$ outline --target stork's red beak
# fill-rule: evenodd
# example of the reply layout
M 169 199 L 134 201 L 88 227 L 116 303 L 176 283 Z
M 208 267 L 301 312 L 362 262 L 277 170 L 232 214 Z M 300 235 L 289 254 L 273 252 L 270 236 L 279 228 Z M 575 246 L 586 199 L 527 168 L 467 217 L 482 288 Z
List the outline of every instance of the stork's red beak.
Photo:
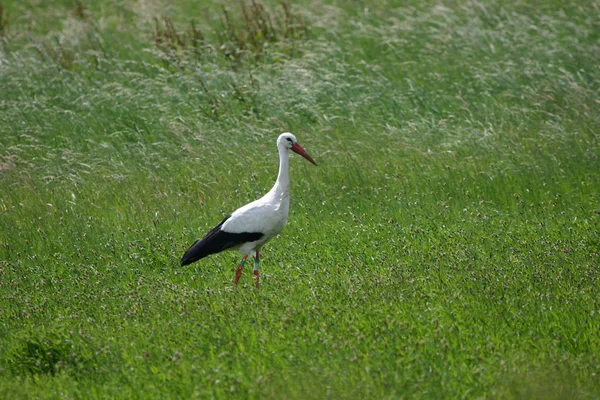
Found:
M 316 163 L 308 153 L 297 143 L 296 143 L 292 145 L 291 150 L 300 155 L 306 159 L 310 162 L 315 165 L 317 165 Z

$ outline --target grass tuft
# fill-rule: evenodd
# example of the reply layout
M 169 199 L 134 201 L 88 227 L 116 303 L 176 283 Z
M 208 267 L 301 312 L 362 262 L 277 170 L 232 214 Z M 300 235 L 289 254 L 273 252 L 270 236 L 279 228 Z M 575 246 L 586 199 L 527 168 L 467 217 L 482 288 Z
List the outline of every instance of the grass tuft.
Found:
M 233 65 L 237 65 L 243 62 L 257 63 L 267 55 L 271 61 L 279 61 L 300 56 L 299 49 L 302 41 L 306 39 L 307 33 L 307 26 L 303 19 L 294 13 L 289 5 L 284 2 L 280 3 L 280 11 L 271 10 L 260 2 L 252 1 L 250 3 L 240 2 L 240 9 L 233 13 L 226 7 L 222 7 L 220 16 L 221 26 L 216 31 L 216 42 L 212 43 L 202 31 L 198 29 L 195 22 L 191 21 L 187 29 L 179 32 L 170 18 L 164 17 L 161 21 L 155 17 L 154 36 L 155 44 L 169 64 L 182 65 L 182 58 L 188 57 L 199 62 L 210 60 L 216 57 L 221 57 Z
M 86 374 L 94 373 L 93 364 L 93 360 L 89 354 L 85 354 L 90 350 L 84 350 L 78 349 L 70 339 L 61 335 L 51 334 L 43 336 L 36 335 L 22 340 L 19 345 L 9 351 L 6 357 L 8 368 L 12 373 L 14 377 L 21 377 L 28 376 L 34 379 L 41 375 L 55 376 L 62 373 L 66 373 L 75 376 L 83 376 Z
M 75 5 L 75 7 L 73 11 L 73 16 L 76 18 L 84 20 L 88 18 L 89 16 L 85 6 L 81 0 L 76 0 Z
M 2 3 L 0 3 L 0 37 L 6 37 L 8 33 L 8 12 L 6 12 Z
M 183 33 L 179 33 L 176 29 L 171 19 L 165 17 L 161 26 L 159 19 L 155 18 L 155 29 L 154 34 L 156 47 L 163 53 L 173 62 L 179 61 L 180 54 L 191 47 L 196 57 L 200 57 L 204 47 L 206 46 L 203 33 L 197 29 L 195 23 L 191 20 L 188 30 Z
M 218 32 L 221 50 L 226 57 L 232 60 L 238 60 L 248 58 L 258 61 L 264 57 L 269 45 L 279 44 L 277 51 L 289 57 L 297 56 L 299 42 L 306 37 L 307 27 L 303 19 L 292 12 L 290 5 L 284 2 L 280 3 L 281 8 L 280 12 L 270 10 L 259 2 L 253 0 L 249 3 L 241 2 L 241 10 L 242 20 L 241 24 L 235 24 L 227 8 L 223 6 L 222 13 L 222 30 Z

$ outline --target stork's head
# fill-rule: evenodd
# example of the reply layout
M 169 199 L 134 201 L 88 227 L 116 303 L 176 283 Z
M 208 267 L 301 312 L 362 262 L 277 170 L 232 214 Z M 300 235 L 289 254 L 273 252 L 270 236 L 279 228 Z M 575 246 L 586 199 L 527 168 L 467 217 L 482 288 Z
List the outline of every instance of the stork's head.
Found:
M 317 165 L 310 155 L 299 145 L 296 138 L 292 133 L 287 132 L 281 134 L 278 138 L 277 143 L 278 147 L 282 147 L 288 149 L 290 149 L 296 153 L 300 155 L 315 165 Z

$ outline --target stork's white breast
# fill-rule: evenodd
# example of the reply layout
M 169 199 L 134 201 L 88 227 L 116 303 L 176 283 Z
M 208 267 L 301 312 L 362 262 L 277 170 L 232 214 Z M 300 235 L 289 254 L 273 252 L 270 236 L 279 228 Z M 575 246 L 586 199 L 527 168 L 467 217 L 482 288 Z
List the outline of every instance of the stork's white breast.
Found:
M 289 202 L 286 198 L 284 201 L 274 201 L 274 199 L 262 198 L 254 202 L 248 204 L 235 211 L 227 221 L 223 225 L 221 229 L 227 232 L 235 233 L 250 232 L 262 232 L 267 240 L 278 234 L 284 227 L 287 221 L 289 209 Z

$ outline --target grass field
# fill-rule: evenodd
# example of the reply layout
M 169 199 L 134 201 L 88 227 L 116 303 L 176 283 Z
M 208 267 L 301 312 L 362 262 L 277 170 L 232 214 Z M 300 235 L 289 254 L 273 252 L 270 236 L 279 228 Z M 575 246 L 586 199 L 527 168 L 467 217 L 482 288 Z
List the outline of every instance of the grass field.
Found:
M 428 399 L 433 398 L 597 399 L 600 393 L 600 7 L 599 1 L 448 0 L 349 2 L 303 0 L 285 7 L 271 0 L 260 3 L 147 0 L 73 1 L 3 0 L 0 16 L 0 397 L 5 399 L 116 398 Z M 316 168 L 297 156 L 291 157 L 292 201 L 288 227 L 263 250 L 261 290 L 253 290 L 250 270 L 237 288 L 231 284 L 239 254 L 226 252 L 181 269 L 178 262 L 186 248 L 230 211 L 264 194 L 275 181 L 278 160 L 274 139 L 283 131 L 291 131 L 320 165 Z

